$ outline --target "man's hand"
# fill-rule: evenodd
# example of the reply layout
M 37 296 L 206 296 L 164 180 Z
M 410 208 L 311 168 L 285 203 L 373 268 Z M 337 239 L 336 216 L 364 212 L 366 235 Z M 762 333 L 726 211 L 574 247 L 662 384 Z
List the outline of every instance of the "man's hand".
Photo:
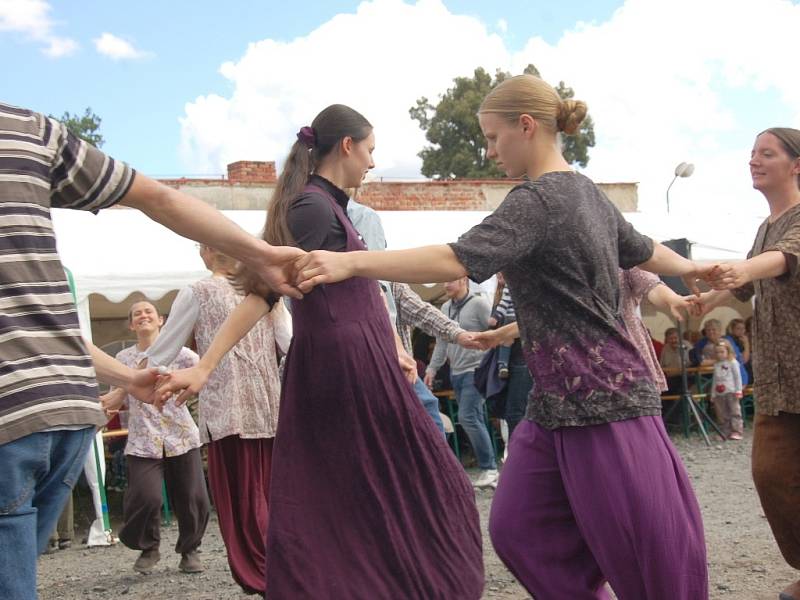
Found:
M 124 386 L 125 391 L 132 396 L 142 402 L 149 404 L 154 404 L 156 400 L 154 396 L 156 385 L 159 375 L 159 368 L 148 368 L 150 369 L 135 370 L 129 383 Z
M 298 299 L 302 298 L 302 294 L 295 284 L 297 277 L 295 267 L 296 261 L 307 254 L 298 248 L 283 246 L 271 246 L 264 241 L 259 259 L 248 263 L 248 267 L 265 281 L 275 292 Z
M 350 252 L 334 252 L 317 250 L 308 253 L 297 260 L 294 265 L 297 272 L 297 286 L 301 292 L 308 293 L 316 286 L 321 284 L 338 282 L 353 277 L 352 257 Z
M 426 371 L 424 378 L 424 384 L 430 389 L 432 389 L 435 376 L 435 373 L 431 371 Z
M 404 350 L 399 350 L 398 355 L 399 363 L 405 377 L 412 385 L 415 383 L 418 376 L 416 361 Z
M 467 349 L 478 350 L 482 350 L 481 344 L 477 340 L 474 332 L 463 331 L 457 335 L 456 339 L 456 343 L 460 346 Z
M 200 390 L 204 387 L 210 375 L 210 371 L 203 367 L 201 363 L 193 367 L 174 371 L 162 376 L 159 382 L 158 387 L 154 395 L 156 399 L 154 403 L 160 410 L 163 406 L 174 394 L 179 393 L 175 400 L 176 405 L 180 406 L 193 396 L 198 394 Z

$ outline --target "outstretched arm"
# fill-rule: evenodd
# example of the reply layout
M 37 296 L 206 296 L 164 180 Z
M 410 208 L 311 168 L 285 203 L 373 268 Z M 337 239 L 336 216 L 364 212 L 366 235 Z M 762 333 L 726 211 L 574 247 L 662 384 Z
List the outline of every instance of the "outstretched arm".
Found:
M 123 389 L 139 400 L 146 403 L 154 403 L 154 395 L 156 380 L 158 376 L 158 369 L 135 370 L 128 367 L 95 346 L 92 342 L 85 340 L 86 344 L 94 365 L 98 381 Z
M 451 281 L 467 275 L 466 269 L 457 258 L 450 246 L 440 245 L 405 250 L 372 252 L 368 251 L 342 252 L 314 251 L 299 259 L 296 264 L 298 272 L 298 286 L 302 292 L 307 292 L 316 285 L 336 282 L 356 276 L 368 278 L 409 283 L 423 283 Z
M 240 339 L 244 337 L 269 310 L 267 302 L 259 296 L 250 293 L 231 313 L 220 328 L 208 349 L 195 367 L 176 371 L 169 374 L 164 383 L 160 385 L 156 393 L 157 404 L 161 405 L 169 399 L 173 393 L 181 392 L 175 402 L 180 405 L 193 395 L 197 394 L 207 381 L 210 375 L 225 355 Z
M 294 286 L 293 262 L 305 253 L 298 248 L 272 246 L 250 235 L 214 208 L 202 201 L 137 173 L 130 188 L 122 199 L 121 204 L 139 209 L 152 219 L 182 236 L 198 241 L 240 260 L 266 281 L 274 291 L 294 297 L 302 297 Z
M 665 246 L 656 242 L 653 246 L 653 253 L 650 259 L 643 263 L 638 265 L 641 269 L 657 274 L 671 276 L 680 276 L 689 289 L 696 295 L 700 294 L 697 282 L 698 278 L 707 280 L 715 267 L 714 265 L 702 266 L 681 256 Z
M 778 277 L 786 273 L 788 268 L 787 260 L 785 254 L 780 251 L 768 251 L 746 260 L 730 263 L 724 263 L 718 266 L 709 281 L 714 289 L 723 290 L 739 288 L 755 280 Z

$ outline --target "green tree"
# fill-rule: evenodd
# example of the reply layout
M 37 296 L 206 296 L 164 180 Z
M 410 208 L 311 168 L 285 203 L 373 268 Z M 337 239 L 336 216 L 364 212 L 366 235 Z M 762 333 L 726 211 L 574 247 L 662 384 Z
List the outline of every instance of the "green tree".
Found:
M 423 161 L 422 172 L 425 176 L 438 179 L 459 178 L 499 178 L 505 176 L 486 155 L 486 144 L 478 123 L 477 113 L 481 102 L 491 89 L 511 75 L 497 69 L 494 78 L 479 66 L 471 77 L 458 77 L 454 79 L 454 85 L 443 94 L 435 107 L 426 97 L 418 98 L 415 106 L 409 109 L 410 115 L 425 132 L 426 138 L 431 145 L 425 147 L 418 155 Z M 567 161 L 585 167 L 589 160 L 588 149 L 595 145 L 594 126 L 591 118 L 588 114 L 576 136 L 562 136 L 564 155 Z M 572 98 L 575 92 L 561 81 L 555 89 L 563 99 Z M 539 76 L 539 71 L 530 63 L 523 72 Z
M 91 108 L 87 107 L 83 115 L 73 114 L 66 112 L 59 118 L 51 115 L 51 117 L 61 122 L 75 135 L 98 148 L 102 147 L 105 141 L 103 137 L 99 132 L 101 122 L 101 118 L 92 112 Z

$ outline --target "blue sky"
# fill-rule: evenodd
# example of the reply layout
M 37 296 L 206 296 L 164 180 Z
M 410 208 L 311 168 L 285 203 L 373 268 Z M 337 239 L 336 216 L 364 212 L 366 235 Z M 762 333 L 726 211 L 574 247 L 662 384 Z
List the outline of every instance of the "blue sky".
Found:
M 419 151 L 426 141 L 407 110 L 420 95 L 435 99 L 456 76 L 468 74 L 477 66 L 519 72 L 532 61 L 552 84 L 564 79 L 588 105 L 596 124 L 597 142 L 585 173 L 599 181 L 639 181 L 640 208 L 646 211 L 664 210 L 664 192 L 677 162 L 695 162 L 695 175 L 673 189 L 673 210 L 723 220 L 732 213 L 764 214 L 764 200 L 752 191 L 746 162 L 755 133 L 774 125 L 800 126 L 800 79 L 796 75 L 796 32 L 800 30 L 800 6 L 789 0 L 631 0 L 489 2 L 476 0 L 394 0 L 278 2 L 141 1 L 134 4 L 110 1 L 0 0 L 0 50 L 6 58 L 0 90 L 2 101 L 58 115 L 91 107 L 101 118 L 106 151 L 152 176 L 222 174 L 228 161 L 283 159 L 296 131 L 328 103 L 343 102 L 359 109 L 375 124 L 377 177 L 419 178 Z
M 22 32 L 0 31 L 0 54 L 16 58 L 6 62 L 0 90 L 2 101 L 61 116 L 64 111 L 81 112 L 89 105 L 103 119 L 101 131 L 107 141 L 104 149 L 151 175 L 190 174 L 178 155 L 180 129 L 178 121 L 186 103 L 205 93 L 230 94 L 232 84 L 218 73 L 221 63 L 241 58 L 249 43 L 267 38 L 284 41 L 304 36 L 339 13 L 354 12 L 359 2 L 335 0 L 298 2 L 212 1 L 161 1 L 143 0 L 136 3 L 91 0 L 49 2 L 54 34 L 74 39 L 80 45 L 73 55 L 52 59 L 41 52 L 42 44 Z M 579 20 L 607 19 L 620 2 L 613 1 L 573 2 L 556 12 L 551 2 L 533 0 L 498 3 L 474 0 L 445 2 L 450 11 L 477 16 L 494 30 L 500 18 L 509 26 L 503 37 L 511 48 L 522 45 L 534 31 L 530 24 L 536 22 L 535 33 L 552 42 Z M 153 55 L 142 59 L 114 61 L 96 52 L 93 41 L 106 31 L 131 42 L 137 48 Z

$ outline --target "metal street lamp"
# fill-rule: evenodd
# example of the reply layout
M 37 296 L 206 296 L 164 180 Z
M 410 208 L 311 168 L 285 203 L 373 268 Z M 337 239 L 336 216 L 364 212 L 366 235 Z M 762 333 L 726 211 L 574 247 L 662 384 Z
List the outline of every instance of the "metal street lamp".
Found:
M 670 189 L 678 177 L 685 178 L 691 176 L 694 171 L 694 165 L 691 163 L 682 162 L 676 166 L 673 179 L 670 183 L 666 191 L 667 209 L 668 215 L 670 211 L 670 204 L 669 193 Z

